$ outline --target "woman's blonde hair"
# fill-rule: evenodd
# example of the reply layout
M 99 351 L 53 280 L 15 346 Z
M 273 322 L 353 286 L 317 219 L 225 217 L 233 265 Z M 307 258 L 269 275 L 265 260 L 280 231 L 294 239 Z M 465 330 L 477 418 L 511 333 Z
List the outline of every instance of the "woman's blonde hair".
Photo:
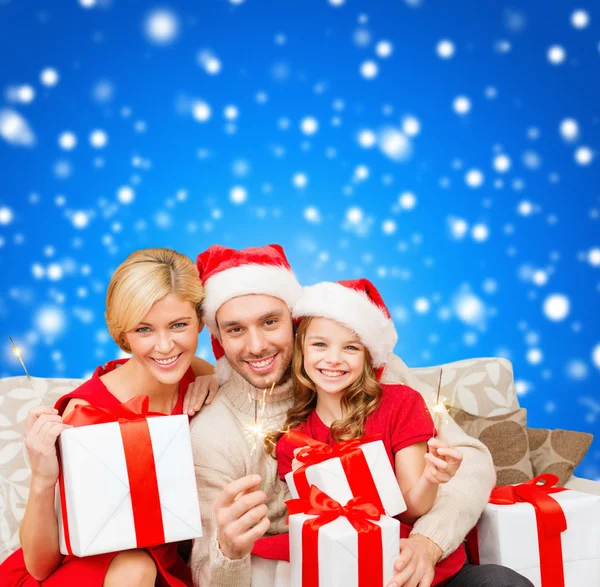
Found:
M 201 302 L 204 296 L 204 290 L 194 263 L 186 256 L 166 248 L 149 248 L 134 252 L 117 268 L 110 281 L 107 292 L 105 317 L 109 332 L 120 348 L 127 352 L 131 350 L 122 335 L 129 331 L 141 321 L 155 303 L 170 293 L 174 293 L 182 300 L 191 302 L 199 319 L 201 319 Z
M 334 421 L 331 426 L 331 436 L 335 442 L 363 437 L 367 417 L 376 409 L 379 404 L 382 392 L 373 369 L 371 356 L 366 346 L 364 350 L 365 357 L 362 373 L 355 382 L 346 389 L 341 400 L 342 411 L 345 417 L 341 420 Z M 301 319 L 296 332 L 294 351 L 292 361 L 292 373 L 294 396 L 294 405 L 288 412 L 284 426 L 279 430 L 267 436 L 264 442 L 264 448 L 267 453 L 275 457 L 275 449 L 277 442 L 286 432 L 303 424 L 311 413 L 316 408 L 317 400 L 317 394 L 315 386 L 308 376 L 304 368 L 304 359 L 303 348 L 307 330 L 313 318 L 307 317 Z

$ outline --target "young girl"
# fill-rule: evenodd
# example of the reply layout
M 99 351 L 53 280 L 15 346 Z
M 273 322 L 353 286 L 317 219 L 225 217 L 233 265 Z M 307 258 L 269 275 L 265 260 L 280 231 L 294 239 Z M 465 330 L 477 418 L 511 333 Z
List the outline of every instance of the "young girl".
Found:
M 110 410 L 138 395 L 148 395 L 150 411 L 182 415 L 186 390 L 194 380 L 194 373 L 190 365 L 196 350 L 201 323 L 199 319 L 203 289 L 193 261 L 169 249 L 146 249 L 134 253 L 114 272 L 108 288 L 106 303 L 106 321 L 110 333 L 121 349 L 133 355 L 129 360 L 112 361 L 97 369 L 92 378 L 75 390 L 59 399 L 54 408 L 42 406 L 30 409 L 26 424 L 25 442 L 31 464 L 30 493 L 20 531 L 22 548 L 0 565 L 0 584 L 4 587 L 67 587 L 71 586 L 102 587 L 167 585 L 171 587 L 192 586 L 191 574 L 174 543 L 147 549 L 139 549 L 80 558 L 62 555 L 59 550 L 58 523 L 54 508 L 55 491 L 59 470 L 55 443 L 60 433 L 69 427 L 61 418 L 71 412 L 77 404 L 90 404 Z M 198 373 L 210 374 L 213 367 L 205 363 Z
M 403 523 L 402 536 L 407 537 L 412 523 L 431 509 L 436 498 L 439 484 L 448 482 L 460 467 L 462 453 L 436 438 L 434 424 L 422 396 L 408 386 L 379 384 L 387 357 L 395 346 L 397 335 L 388 311 L 375 287 L 366 279 L 333 283 L 326 282 L 307 288 L 293 310 L 294 317 L 300 320 L 297 330 L 292 368 L 296 404 L 289 411 L 283 430 L 296 429 L 312 438 L 332 445 L 336 442 L 372 434 L 380 434 L 406 503 L 407 510 L 398 517 Z M 268 438 L 266 444 L 276 441 L 276 455 L 280 479 L 298 466 L 294 456 L 300 449 L 291 445 L 280 431 Z M 459 571 L 466 559 L 462 548 L 437 565 L 435 586 Z

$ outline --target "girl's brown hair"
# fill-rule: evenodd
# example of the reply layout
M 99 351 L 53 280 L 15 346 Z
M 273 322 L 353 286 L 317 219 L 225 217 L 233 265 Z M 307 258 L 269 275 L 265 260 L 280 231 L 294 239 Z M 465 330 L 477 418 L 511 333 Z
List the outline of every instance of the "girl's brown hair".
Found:
M 332 423 L 331 428 L 332 437 L 336 442 L 363 437 L 367 417 L 376 409 L 379 404 L 382 392 L 373 370 L 371 356 L 366 346 L 364 350 L 365 356 L 363 371 L 356 381 L 346 389 L 341 400 L 343 419 Z M 312 316 L 301 319 L 296 332 L 294 351 L 292 361 L 292 375 L 294 395 L 294 405 L 288 412 L 286 421 L 281 429 L 266 436 L 264 443 L 264 450 L 275 458 L 275 449 L 277 442 L 286 432 L 299 426 L 305 422 L 312 411 L 316 408 L 317 400 L 316 388 L 304 369 L 304 359 L 303 348 L 307 330 L 312 320 Z

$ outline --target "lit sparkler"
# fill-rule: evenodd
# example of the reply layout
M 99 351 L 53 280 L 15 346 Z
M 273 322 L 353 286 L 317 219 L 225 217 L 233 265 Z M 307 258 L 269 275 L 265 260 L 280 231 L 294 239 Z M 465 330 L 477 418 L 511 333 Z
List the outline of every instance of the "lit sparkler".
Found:
M 21 354 L 21 350 L 17 347 L 12 337 L 9 337 L 13 347 L 13 351 L 14 355 L 18 358 L 23 368 L 27 378 L 31 386 L 35 392 L 35 388 L 33 384 L 33 381 L 26 367 Z
M 445 411 L 445 405 L 444 398 L 440 398 L 441 387 L 442 377 L 442 373 L 443 369 L 440 369 L 440 373 L 439 378 L 436 399 L 435 403 L 432 408 L 434 425 L 434 428 L 432 436 L 434 436 L 437 428 L 436 424 L 442 416 Z
M 266 405 L 267 390 L 266 388 L 262 390 L 262 397 L 258 398 L 254 397 L 249 393 L 248 397 L 254 404 L 254 423 L 245 427 L 246 436 L 251 446 L 251 453 L 257 448 L 259 444 L 262 446 L 263 441 L 268 432 L 263 429 L 263 418 Z M 268 393 L 270 397 L 272 394 L 274 389 L 275 383 L 273 383 Z

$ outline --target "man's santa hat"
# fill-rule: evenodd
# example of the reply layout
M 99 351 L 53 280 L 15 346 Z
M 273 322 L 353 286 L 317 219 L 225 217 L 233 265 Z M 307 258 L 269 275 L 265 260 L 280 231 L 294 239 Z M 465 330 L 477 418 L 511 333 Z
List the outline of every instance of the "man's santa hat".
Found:
M 391 316 L 380 294 L 374 285 L 366 279 L 325 282 L 303 288 L 303 295 L 294 306 L 292 312 L 295 319 L 306 317 L 322 317 L 332 319 L 346 326 L 356 333 L 371 355 L 373 367 L 379 380 L 389 355 L 393 352 L 398 336 Z
M 292 272 L 282 247 L 278 245 L 270 245 L 237 250 L 214 244 L 196 258 L 200 278 L 203 283 L 205 294 L 202 304 L 204 322 L 210 332 L 213 351 L 217 361 L 216 374 L 222 384 L 231 375 L 231 368 L 225 356 L 216 319 L 217 312 L 223 304 L 233 298 L 251 294 L 260 294 L 272 296 L 280 299 L 286 303 L 290 311 L 302 293 L 302 288 Z

